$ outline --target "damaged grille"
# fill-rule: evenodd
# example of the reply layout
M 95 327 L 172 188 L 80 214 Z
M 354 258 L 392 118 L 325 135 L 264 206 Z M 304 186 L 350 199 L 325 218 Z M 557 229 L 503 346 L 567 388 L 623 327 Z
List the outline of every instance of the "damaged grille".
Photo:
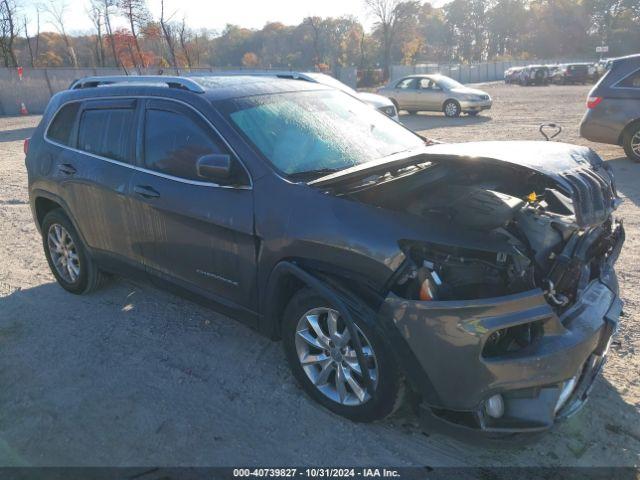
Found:
M 567 182 L 571 189 L 573 200 L 575 214 L 578 225 L 582 227 L 599 224 L 603 222 L 608 218 L 609 214 L 616 207 L 616 194 L 610 176 L 605 172 L 601 173 L 589 168 L 580 168 L 561 174 L 561 177 Z

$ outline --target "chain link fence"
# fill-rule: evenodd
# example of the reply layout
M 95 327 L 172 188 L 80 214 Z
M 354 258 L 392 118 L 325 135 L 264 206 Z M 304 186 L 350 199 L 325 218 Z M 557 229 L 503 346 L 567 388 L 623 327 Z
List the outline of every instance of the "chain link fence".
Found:
M 201 75 L 208 72 L 219 73 L 231 70 L 237 71 L 241 70 L 251 73 L 252 69 L 243 69 L 238 67 L 220 68 L 195 68 L 187 70 L 166 69 L 131 69 L 127 70 L 115 68 L 31 68 L 25 67 L 21 69 L 11 68 L 0 68 L 0 115 L 38 114 L 43 112 L 51 97 L 56 93 L 68 88 L 73 81 L 86 76 L 107 75 L 154 75 L 158 74 L 173 75 Z M 559 63 L 569 63 L 568 59 L 556 60 L 548 60 L 495 62 L 474 64 L 456 64 L 396 65 L 391 67 L 391 78 L 396 79 L 407 75 L 421 73 L 441 73 L 464 83 L 475 83 L 502 80 L 505 70 L 510 67 L 538 63 L 552 64 Z M 354 89 L 357 83 L 357 67 L 343 67 L 335 69 L 334 76 Z

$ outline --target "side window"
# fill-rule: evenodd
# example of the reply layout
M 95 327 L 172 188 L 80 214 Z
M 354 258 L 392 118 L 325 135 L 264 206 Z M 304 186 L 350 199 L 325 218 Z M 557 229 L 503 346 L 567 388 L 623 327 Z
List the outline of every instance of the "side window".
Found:
M 630 75 L 623 79 L 619 84 L 620 87 L 631 88 L 636 88 L 640 89 L 640 70 L 638 70 Z
M 121 108 L 105 109 L 85 110 L 81 116 L 78 135 L 78 149 L 114 160 L 131 163 L 131 140 L 134 127 L 134 110 Z
M 73 103 L 70 103 L 61 108 L 49 126 L 47 133 L 47 137 L 51 140 L 64 145 L 69 146 L 71 145 L 71 135 L 80 105 L 77 101 Z
M 440 88 L 432 79 L 426 78 L 421 78 L 419 82 L 419 88 L 422 89 L 436 90 L 440 90 Z
M 225 148 L 215 142 L 208 133 L 204 124 L 200 125 L 187 116 L 171 111 L 147 109 L 146 116 L 144 140 L 145 164 L 147 168 L 170 175 L 192 180 L 204 181 L 202 177 L 198 176 L 196 165 L 199 158 L 204 155 L 228 153 Z
M 396 84 L 396 88 L 403 89 L 408 89 L 415 88 L 415 78 L 407 78 L 402 80 Z

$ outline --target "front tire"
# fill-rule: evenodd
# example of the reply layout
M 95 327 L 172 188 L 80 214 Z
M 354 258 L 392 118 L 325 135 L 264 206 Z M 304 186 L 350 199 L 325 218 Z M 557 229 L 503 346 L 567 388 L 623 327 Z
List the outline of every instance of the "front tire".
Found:
M 627 128 L 623 136 L 623 144 L 624 150 L 628 158 L 633 161 L 640 163 L 640 123 L 637 123 Z
M 384 418 L 392 413 L 400 406 L 403 395 L 403 384 L 396 362 L 379 336 L 362 320 L 354 318 L 357 334 L 360 340 L 374 390 L 368 393 L 355 353 L 354 344 L 341 314 L 323 298 L 310 289 L 304 289 L 295 294 L 285 310 L 282 330 L 284 351 L 294 376 L 307 394 L 330 411 L 354 421 L 368 422 Z
M 55 209 L 46 214 L 42 223 L 42 236 L 45 255 L 51 271 L 59 284 L 66 290 L 75 294 L 83 294 L 94 290 L 102 284 L 105 277 L 90 257 L 81 239 L 70 220 L 61 209 Z
M 458 117 L 461 112 L 461 108 L 458 102 L 454 100 L 447 100 L 443 106 L 443 111 L 446 116 L 452 118 Z

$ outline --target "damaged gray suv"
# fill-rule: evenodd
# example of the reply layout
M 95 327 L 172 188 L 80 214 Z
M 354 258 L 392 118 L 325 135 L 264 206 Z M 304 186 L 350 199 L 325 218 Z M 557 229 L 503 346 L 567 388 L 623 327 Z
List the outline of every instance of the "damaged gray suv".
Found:
M 430 145 L 407 129 L 345 93 L 306 81 L 247 76 L 189 78 L 171 77 L 86 77 L 54 96 L 26 149 L 31 207 L 51 270 L 62 287 L 75 294 L 88 293 L 109 274 L 141 277 L 204 301 L 274 339 L 281 339 L 295 379 L 311 397 L 331 411 L 357 421 L 370 421 L 390 415 L 410 389 L 426 424 L 494 435 L 542 431 L 579 409 L 601 368 L 622 309 L 614 267 L 624 240 L 623 225 L 612 215 L 619 202 L 610 168 L 589 148 L 549 142 L 488 142 Z

